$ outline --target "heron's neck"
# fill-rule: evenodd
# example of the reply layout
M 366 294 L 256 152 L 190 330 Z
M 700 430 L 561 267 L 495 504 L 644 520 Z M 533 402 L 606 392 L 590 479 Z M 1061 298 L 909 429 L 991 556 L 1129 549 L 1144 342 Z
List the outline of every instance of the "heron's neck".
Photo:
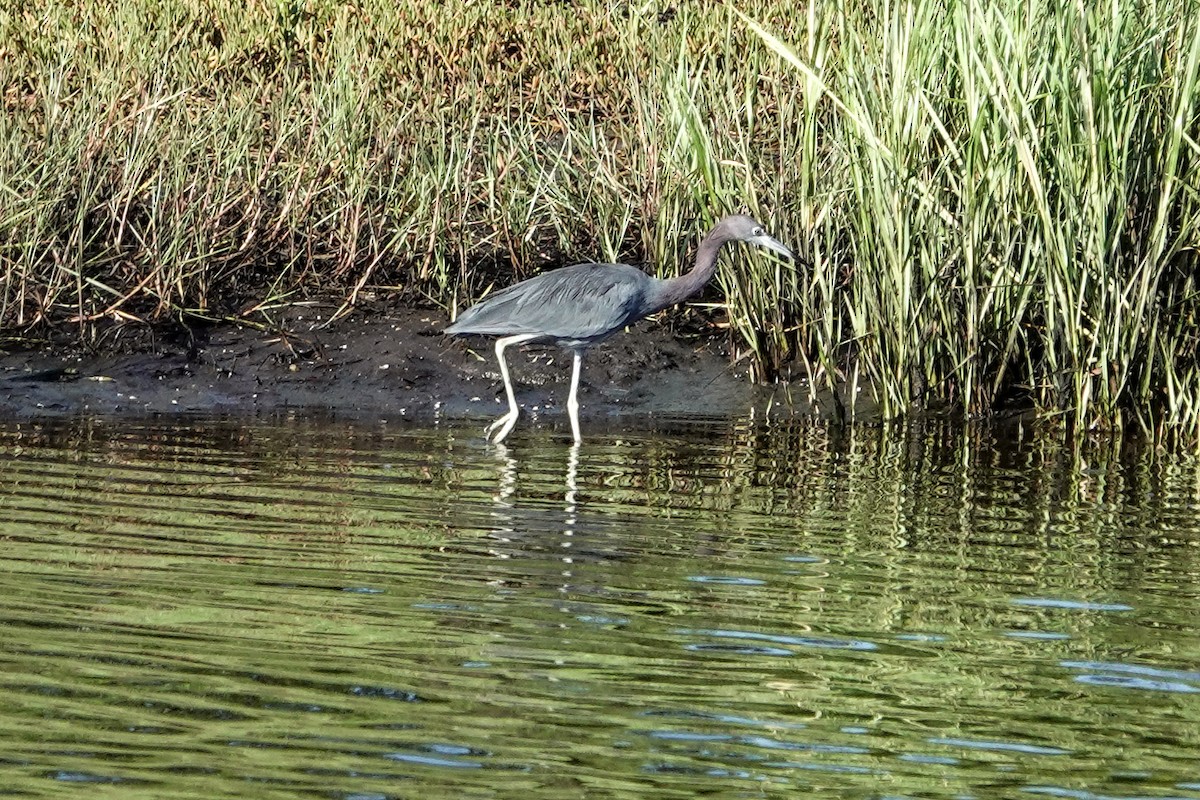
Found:
M 694 267 L 687 273 L 661 282 L 659 289 L 651 303 L 653 307 L 648 313 L 652 313 L 680 302 L 696 294 L 712 279 L 717 267 L 717 258 L 720 250 L 728 238 L 713 233 L 706 237 L 699 246 Z

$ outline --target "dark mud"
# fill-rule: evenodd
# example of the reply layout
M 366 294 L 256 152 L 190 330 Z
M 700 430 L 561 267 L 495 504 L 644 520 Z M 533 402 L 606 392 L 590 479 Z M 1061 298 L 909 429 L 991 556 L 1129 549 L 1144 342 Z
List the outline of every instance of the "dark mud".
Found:
M 74 347 L 48 347 L 0 355 L 0 413 L 10 418 L 56 415 L 150 415 L 196 413 L 265 413 L 300 410 L 385 419 L 479 418 L 481 422 L 504 413 L 506 401 L 490 338 L 453 339 L 439 334 L 447 320 L 437 312 L 406 309 L 361 312 L 328 325 L 329 309 L 295 308 L 268 329 L 229 323 L 167 336 L 144 327 L 111 338 L 90 355 Z M 742 365 L 733 362 L 724 336 L 679 335 L 650 320 L 593 348 L 584 360 L 580 397 L 585 431 L 635 419 L 651 422 L 655 417 L 764 415 L 787 416 L 814 414 L 804 385 L 753 386 Z M 567 427 L 565 405 L 571 357 L 556 348 L 531 347 L 508 352 L 520 402 L 528 417 L 524 423 Z

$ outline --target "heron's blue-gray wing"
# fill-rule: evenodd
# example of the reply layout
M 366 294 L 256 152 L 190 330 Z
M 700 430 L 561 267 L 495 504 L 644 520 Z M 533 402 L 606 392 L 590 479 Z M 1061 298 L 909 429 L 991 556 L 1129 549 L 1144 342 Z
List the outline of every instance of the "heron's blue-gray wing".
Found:
M 581 264 L 547 272 L 499 291 L 464 312 L 445 332 L 453 334 L 473 333 L 497 335 L 538 334 L 561 340 L 588 340 L 605 336 L 638 319 L 651 278 L 636 268 L 617 264 Z

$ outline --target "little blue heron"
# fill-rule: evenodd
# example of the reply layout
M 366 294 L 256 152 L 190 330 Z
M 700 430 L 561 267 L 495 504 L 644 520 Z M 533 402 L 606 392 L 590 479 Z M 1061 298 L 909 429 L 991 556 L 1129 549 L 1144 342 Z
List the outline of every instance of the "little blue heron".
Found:
M 732 215 L 721 220 L 700 243 L 694 267 L 684 275 L 665 280 L 653 277 L 630 265 L 585 263 L 552 270 L 503 289 L 463 312 L 444 332 L 450 335 L 492 335 L 500 337 L 494 346 L 509 405 L 509 412 L 484 430 L 493 443 L 501 443 L 513 428 L 520 414 L 503 351 L 510 346 L 531 343 L 552 343 L 573 352 L 573 369 L 567 406 L 576 445 L 581 441 L 577 397 L 583 351 L 631 323 L 684 300 L 700 291 L 715 274 L 719 250 L 728 242 L 741 241 L 768 248 L 792 259 L 789 249 L 766 233 L 760 224 L 746 215 Z

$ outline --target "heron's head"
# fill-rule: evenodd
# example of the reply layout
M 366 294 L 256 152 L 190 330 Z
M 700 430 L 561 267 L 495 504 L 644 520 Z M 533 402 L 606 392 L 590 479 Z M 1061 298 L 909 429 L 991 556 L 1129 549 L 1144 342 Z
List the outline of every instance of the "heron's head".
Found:
M 752 218 L 745 215 L 733 215 L 725 218 L 719 223 L 719 227 L 724 228 L 729 239 L 745 242 L 770 249 L 790 259 L 794 259 L 792 252 L 778 240 L 766 233 L 762 225 Z

